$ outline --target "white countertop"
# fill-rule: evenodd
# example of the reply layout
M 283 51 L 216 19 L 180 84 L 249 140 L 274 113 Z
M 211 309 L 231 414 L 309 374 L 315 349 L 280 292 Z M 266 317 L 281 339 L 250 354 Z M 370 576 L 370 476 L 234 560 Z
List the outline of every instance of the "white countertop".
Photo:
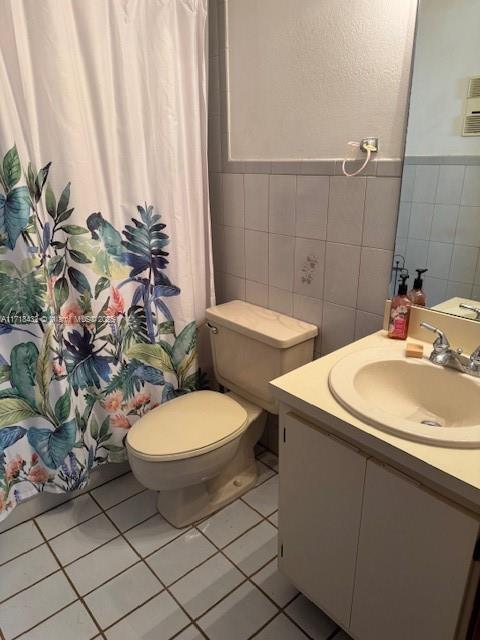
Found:
M 330 370 L 335 363 L 353 351 L 370 347 L 387 346 L 404 351 L 407 341 L 396 341 L 388 339 L 385 332 L 380 331 L 310 363 L 270 382 L 273 394 L 280 402 L 309 418 L 327 427 L 331 433 L 346 440 L 380 460 L 389 463 L 423 484 L 480 514 L 480 449 L 455 449 L 420 443 L 390 434 L 366 423 L 351 414 L 340 405 L 329 390 L 328 379 Z M 431 344 L 423 342 L 425 358 L 431 352 Z M 422 343 L 418 340 L 409 339 L 409 342 Z

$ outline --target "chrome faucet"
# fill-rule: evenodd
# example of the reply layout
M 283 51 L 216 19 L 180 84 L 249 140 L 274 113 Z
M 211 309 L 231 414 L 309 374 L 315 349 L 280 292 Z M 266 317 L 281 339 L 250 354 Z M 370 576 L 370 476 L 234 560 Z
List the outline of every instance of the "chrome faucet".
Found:
M 421 322 L 420 326 L 430 331 L 434 332 L 437 336 L 433 343 L 432 351 L 429 357 L 430 363 L 455 369 L 463 373 L 477 377 L 480 377 L 480 345 L 475 349 L 469 357 L 465 356 L 461 348 L 455 350 L 451 348 L 450 344 L 446 335 L 442 330 L 426 322 Z
M 479 321 L 480 321 L 480 307 L 479 307 L 465 303 L 460 303 L 459 306 L 460 308 L 472 311 L 476 314 L 474 320 Z

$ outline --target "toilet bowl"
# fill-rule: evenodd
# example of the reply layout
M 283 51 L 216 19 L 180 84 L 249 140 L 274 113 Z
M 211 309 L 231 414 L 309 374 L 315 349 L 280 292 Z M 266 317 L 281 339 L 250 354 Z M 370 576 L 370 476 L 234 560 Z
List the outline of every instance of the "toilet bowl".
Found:
M 278 414 L 278 406 L 270 394 L 267 382 L 310 361 L 313 355 L 313 342 L 318 330 L 315 326 L 241 301 L 233 301 L 207 310 L 207 318 L 210 329 L 213 360 L 216 379 L 230 392 L 196 391 L 179 397 L 152 410 L 132 426 L 126 438 L 127 451 L 133 474 L 142 485 L 158 492 L 157 507 L 162 516 L 173 525 L 180 528 L 202 519 L 231 502 L 255 485 L 257 476 L 254 448 L 263 433 L 267 411 Z
M 224 506 L 247 491 L 255 484 L 257 477 L 254 448 L 263 433 L 266 417 L 265 411 L 232 393 L 224 394 L 213 391 L 198 391 L 175 399 L 149 412 L 127 435 L 127 448 L 129 461 L 134 475 L 143 486 L 158 492 L 157 505 L 159 512 L 173 525 L 180 528 L 203 518 Z

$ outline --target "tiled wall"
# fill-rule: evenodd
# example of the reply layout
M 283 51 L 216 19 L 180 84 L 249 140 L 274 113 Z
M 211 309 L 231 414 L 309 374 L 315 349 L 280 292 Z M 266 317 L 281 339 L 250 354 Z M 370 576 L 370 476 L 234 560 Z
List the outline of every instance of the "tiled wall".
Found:
M 389 281 L 396 222 L 399 178 L 284 175 L 277 174 L 215 173 L 212 177 L 213 250 L 215 268 L 217 297 L 221 301 L 237 298 L 274 309 L 319 325 L 321 336 L 316 346 L 316 354 L 325 354 L 381 327 L 385 297 Z
M 427 304 L 431 306 L 455 296 L 480 299 L 480 166 L 457 164 L 410 164 L 407 159 L 403 179 L 396 247 L 395 252 L 405 257 L 408 270 L 412 275 L 415 268 L 426 266 L 429 270 L 425 280 L 425 289 L 427 296 Z
M 401 163 L 397 160 L 371 163 L 366 176 L 350 178 L 339 175 L 340 163 L 336 160 L 295 162 L 233 162 L 228 160 L 225 71 L 224 3 L 210 1 L 210 97 L 209 120 L 210 128 L 209 151 L 213 248 L 217 300 L 221 302 L 237 298 L 268 307 L 319 325 L 320 336 L 316 344 L 316 355 L 326 354 L 381 327 L 385 300 L 390 279 L 400 186 Z

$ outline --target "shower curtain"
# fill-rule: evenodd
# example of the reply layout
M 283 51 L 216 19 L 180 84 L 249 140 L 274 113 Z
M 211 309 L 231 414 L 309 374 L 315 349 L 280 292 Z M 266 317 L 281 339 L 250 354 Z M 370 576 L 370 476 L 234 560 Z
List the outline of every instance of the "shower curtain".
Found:
M 129 428 L 141 415 L 163 402 L 203 386 L 196 353 L 196 325 L 213 299 L 208 210 L 206 59 L 206 0 L 0 0 L 2 31 L 0 51 L 0 520 L 19 502 L 42 492 L 64 492 L 84 487 L 95 465 L 126 460 L 124 441 Z

